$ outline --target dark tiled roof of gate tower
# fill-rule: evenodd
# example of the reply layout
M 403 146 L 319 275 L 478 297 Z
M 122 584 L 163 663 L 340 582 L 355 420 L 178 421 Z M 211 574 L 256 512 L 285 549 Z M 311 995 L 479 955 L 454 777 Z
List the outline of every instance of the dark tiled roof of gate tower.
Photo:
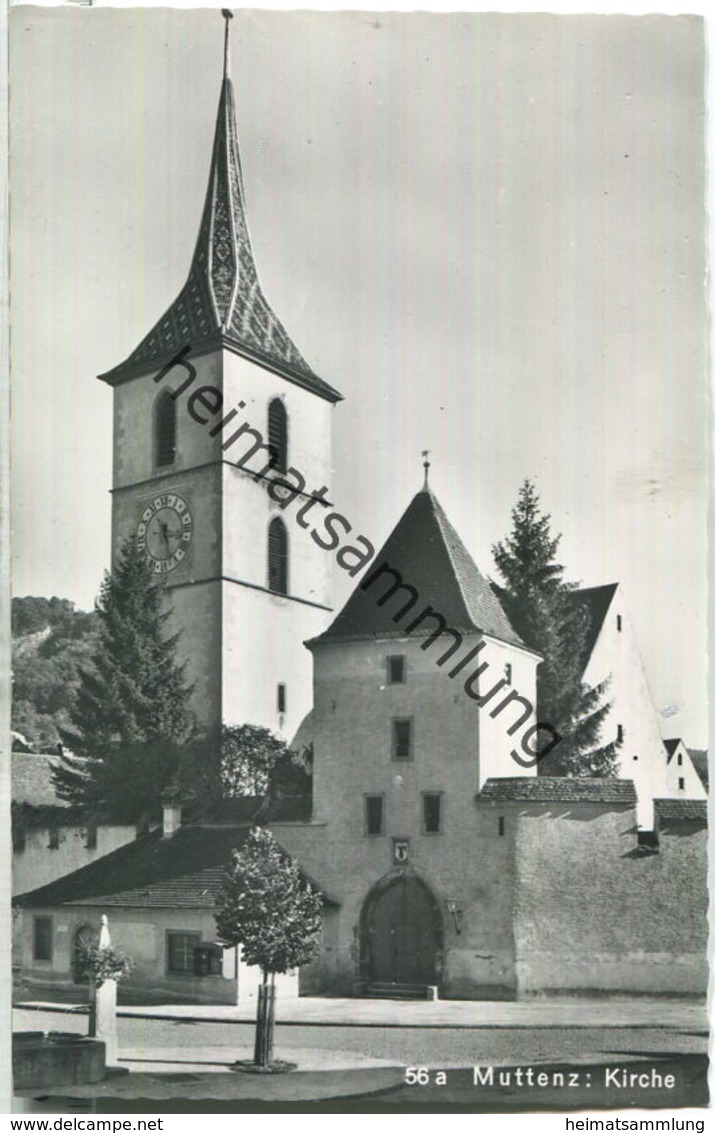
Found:
M 497 597 L 477 566 L 431 490 L 425 489 L 416 494 L 384 545 L 364 573 L 361 581 L 329 628 L 309 644 L 387 637 L 405 636 L 405 627 L 421 611 L 430 606 L 444 617 L 449 626 L 464 632 L 480 631 L 502 641 L 523 647 L 523 643 L 512 627 Z M 417 590 L 418 599 L 404 617 L 395 623 L 393 616 L 407 600 L 407 595 L 397 596 L 381 606 L 377 601 L 389 588 L 391 576 L 385 575 L 366 590 L 361 589 L 382 564 L 391 566 L 401 574 L 404 582 Z M 414 636 L 427 636 L 435 630 L 434 621 L 429 621 L 415 631 Z

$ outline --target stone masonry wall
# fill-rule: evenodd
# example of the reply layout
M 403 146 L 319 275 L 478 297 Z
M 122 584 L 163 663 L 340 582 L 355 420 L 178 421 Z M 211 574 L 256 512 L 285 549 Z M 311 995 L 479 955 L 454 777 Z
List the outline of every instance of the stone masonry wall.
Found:
M 707 987 L 707 831 L 702 824 L 681 822 L 661 830 L 659 852 L 650 854 L 638 848 L 635 811 L 630 808 L 610 808 L 588 804 L 512 805 L 517 821 L 514 909 L 515 952 L 518 995 L 546 992 L 596 992 L 704 994 Z

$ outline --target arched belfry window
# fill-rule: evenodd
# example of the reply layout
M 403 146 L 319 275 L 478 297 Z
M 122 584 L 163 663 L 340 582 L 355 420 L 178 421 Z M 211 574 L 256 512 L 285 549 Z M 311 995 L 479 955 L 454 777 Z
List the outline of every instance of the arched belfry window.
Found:
M 288 594 L 288 558 L 289 554 L 287 529 L 281 519 L 275 518 L 270 524 L 268 532 L 268 589 L 276 593 L 283 594 Z
M 159 397 L 155 405 L 154 413 L 155 457 L 157 466 L 165 466 L 173 463 L 176 456 L 176 403 L 168 391 L 164 391 Z
M 268 444 L 275 461 L 273 467 L 279 471 L 286 472 L 288 465 L 288 416 L 283 401 L 279 398 L 275 398 L 269 403 L 268 414 Z

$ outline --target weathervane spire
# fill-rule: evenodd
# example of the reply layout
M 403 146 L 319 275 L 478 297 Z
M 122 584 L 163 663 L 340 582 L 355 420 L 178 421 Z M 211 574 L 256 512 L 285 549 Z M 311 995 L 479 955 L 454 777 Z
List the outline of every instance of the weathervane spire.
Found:
M 423 466 L 425 474 L 424 485 L 423 490 L 428 490 L 429 486 L 429 471 L 430 465 L 429 456 L 431 450 L 423 450 L 421 454 L 423 458 Z
M 225 21 L 224 52 L 224 79 L 228 78 L 230 69 L 229 63 L 230 55 L 229 51 L 230 47 L 230 22 L 233 18 L 233 13 L 227 9 L 222 9 L 222 15 Z
M 329 400 L 338 400 L 340 395 L 312 372 L 269 304 L 260 286 L 249 235 L 236 125 L 236 113 L 230 63 L 230 25 L 234 14 L 228 9 L 220 9 L 225 22 L 223 72 L 207 188 L 198 235 L 186 284 L 172 304 L 125 362 L 102 377 L 111 384 L 121 379 L 125 368 L 146 367 L 173 356 L 190 341 L 193 349 L 200 341 L 204 347 L 223 348 L 229 344 L 241 354 Z

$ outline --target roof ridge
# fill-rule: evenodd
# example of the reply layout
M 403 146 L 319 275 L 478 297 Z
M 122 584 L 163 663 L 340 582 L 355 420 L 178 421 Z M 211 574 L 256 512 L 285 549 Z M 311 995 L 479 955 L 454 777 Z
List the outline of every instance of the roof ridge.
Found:
M 482 618 L 477 619 L 476 615 L 478 611 L 474 611 L 459 565 L 455 560 L 453 542 L 466 558 L 469 565 L 475 571 L 478 578 L 484 585 L 486 591 L 493 592 L 489 580 L 481 571 L 474 557 L 454 526 L 449 519 L 440 502 L 431 489 L 425 489 L 434 504 L 436 517 L 445 540 L 448 555 L 454 571 L 467 613 L 474 627 L 483 633 L 488 632 L 484 628 Z M 508 626 L 517 642 L 524 646 L 520 636 L 511 624 L 510 620 L 497 595 L 493 595 Z
M 474 622 L 473 613 L 467 596 L 465 592 L 462 576 L 454 557 L 450 536 L 454 536 L 461 543 L 460 537 L 448 519 L 438 499 L 430 489 L 426 487 L 426 492 L 430 499 L 439 528 L 444 540 L 447 553 L 450 562 L 470 621 Z M 470 559 L 472 559 L 465 545 L 461 544 Z M 474 567 L 478 570 L 476 563 L 472 560 Z M 474 627 L 481 630 L 481 626 Z

